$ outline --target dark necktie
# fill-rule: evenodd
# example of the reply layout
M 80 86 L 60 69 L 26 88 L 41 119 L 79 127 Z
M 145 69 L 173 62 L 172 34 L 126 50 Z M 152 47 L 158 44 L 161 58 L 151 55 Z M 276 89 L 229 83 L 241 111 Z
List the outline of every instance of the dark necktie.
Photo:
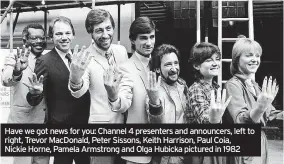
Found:
M 67 57 L 69 68 L 72 61 L 71 56 L 68 52 L 65 57 L 66 59 Z

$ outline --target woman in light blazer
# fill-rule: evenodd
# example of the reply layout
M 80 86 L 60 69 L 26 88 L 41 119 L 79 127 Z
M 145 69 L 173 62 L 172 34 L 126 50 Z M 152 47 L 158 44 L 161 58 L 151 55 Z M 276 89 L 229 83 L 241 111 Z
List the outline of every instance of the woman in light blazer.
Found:
M 260 58 L 262 54 L 262 49 L 258 42 L 255 41 L 248 38 L 241 38 L 234 44 L 232 52 L 232 60 L 230 68 L 231 73 L 233 76 L 226 84 L 225 86 L 227 90 L 227 96 L 231 95 L 232 99 L 227 108 L 231 118 L 230 118 L 233 123 L 240 124 L 254 124 L 261 123 L 264 127 L 267 121 L 274 119 L 277 117 L 281 117 L 281 111 L 275 109 L 271 104 L 275 97 L 277 93 L 279 88 L 277 84 L 276 79 L 270 78 L 265 77 L 263 82 L 262 89 L 259 86 L 255 81 L 255 75 L 260 65 Z M 268 164 L 267 141 L 265 133 L 261 130 L 261 156 L 237 157 L 233 157 L 236 164 Z M 226 119 L 228 120 L 228 116 Z

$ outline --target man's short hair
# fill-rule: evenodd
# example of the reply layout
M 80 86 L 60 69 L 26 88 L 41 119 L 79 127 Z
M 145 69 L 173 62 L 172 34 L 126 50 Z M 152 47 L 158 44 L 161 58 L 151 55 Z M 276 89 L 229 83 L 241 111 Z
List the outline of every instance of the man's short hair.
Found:
M 59 16 L 51 20 L 50 25 L 49 23 L 49 27 L 48 36 L 51 38 L 53 38 L 54 28 L 55 23 L 58 22 L 64 22 L 70 25 L 70 26 L 72 30 L 73 35 L 75 36 L 75 31 L 71 21 L 69 18 L 63 16 Z
M 167 54 L 174 53 L 177 55 L 179 61 L 180 59 L 180 54 L 178 50 L 175 46 L 167 44 L 163 44 L 161 45 L 156 48 L 155 49 L 152 56 L 151 61 L 152 59 L 151 63 L 150 70 L 155 71 L 157 69 L 161 68 L 161 61 L 163 57 Z
M 129 30 L 129 37 L 131 41 L 135 41 L 138 35 L 139 34 L 146 34 L 151 33 L 154 29 L 156 32 L 156 26 L 154 22 L 148 17 L 137 17 L 132 23 Z M 136 46 L 132 45 L 132 48 L 135 49 L 135 47 Z
M 197 43 L 192 47 L 189 59 L 189 63 L 193 64 L 191 65 L 193 66 L 202 64 L 205 60 L 209 58 L 216 53 L 220 58 L 221 56 L 221 54 L 219 48 L 215 45 L 211 43 L 205 42 L 200 42 L 202 43 Z M 193 71 L 195 79 L 195 80 L 202 79 L 203 77 L 200 72 L 201 71 L 197 70 L 193 67 Z
M 27 25 L 24 29 L 22 33 L 23 44 L 24 42 L 25 44 L 29 36 L 30 35 L 28 30 L 31 28 L 38 29 L 44 30 L 42 31 L 45 32 L 44 27 L 43 29 L 42 25 L 36 23 L 32 23 L 32 24 Z
M 103 9 L 92 9 L 88 14 L 86 19 L 85 22 L 85 26 L 88 33 L 93 33 L 94 27 L 94 25 L 100 24 L 101 23 L 107 19 L 110 19 L 111 23 L 113 28 L 115 28 L 115 24 L 112 16 L 109 12 Z

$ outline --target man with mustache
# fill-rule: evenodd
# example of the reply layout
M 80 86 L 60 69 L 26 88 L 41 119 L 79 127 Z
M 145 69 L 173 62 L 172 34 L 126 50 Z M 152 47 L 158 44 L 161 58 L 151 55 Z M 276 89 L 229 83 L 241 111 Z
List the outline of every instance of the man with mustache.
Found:
M 72 55 L 70 48 L 70 46 L 75 36 L 75 31 L 71 21 L 68 17 L 59 16 L 52 20 L 49 26 L 49 37 L 53 40 L 54 48 L 49 53 L 37 59 L 35 69 L 35 73 L 33 79 L 31 80 L 32 84 L 28 85 L 30 90 L 27 96 L 27 101 L 32 105 L 37 105 L 44 97 L 47 107 L 47 124 L 87 124 L 88 122 L 90 105 L 90 94 L 87 92 L 79 98 L 73 97 L 68 89 L 68 85 L 70 73 L 69 74 L 71 59 L 71 55 L 77 59 L 79 57 L 84 58 L 88 58 L 88 53 L 85 53 L 84 46 L 78 54 L 78 46 L 76 46 Z M 72 156 L 56 155 L 54 158 L 54 164 L 72 164 L 74 159 L 76 164 L 90 164 L 89 156 Z M 40 77 L 38 81 L 36 76 Z
M 118 71 L 113 71 L 111 70 L 107 71 L 104 79 L 105 87 L 107 91 L 109 100 L 113 111 L 119 113 L 123 113 L 127 111 L 127 118 L 126 123 L 148 123 L 147 115 L 146 110 L 146 87 L 148 82 L 147 77 L 147 72 L 149 72 L 149 63 L 151 56 L 152 51 L 154 47 L 155 41 L 155 24 L 150 18 L 146 17 L 138 17 L 133 22 L 130 27 L 130 32 L 129 36 L 132 46 L 135 51 L 130 59 L 124 63 L 120 66 L 120 70 L 122 77 Z M 142 163 L 148 163 L 152 160 L 150 156 L 141 156 L 139 157 L 135 156 L 121 157 L 125 159 L 127 164 Z
M 185 123 L 185 112 L 188 108 L 188 105 L 186 97 L 186 93 L 188 92 L 188 88 L 185 81 L 179 77 L 180 69 L 179 61 L 180 55 L 178 50 L 174 46 L 166 44 L 162 44 L 161 46 L 157 47 L 153 53 L 153 56 L 151 60 L 153 64 L 152 71 L 149 72 L 148 77 L 148 84 L 147 91 L 149 99 L 147 106 L 147 111 L 149 118 L 149 123 L 165 123 L 180 124 Z M 184 160 L 182 156 L 168 156 L 158 157 L 153 157 L 152 162 L 157 164 L 168 163 L 183 164 Z M 156 78 L 157 73 L 161 75 L 157 78 Z
M 89 52 L 92 57 L 91 59 L 86 58 L 86 60 L 81 61 L 73 60 L 70 71 L 69 88 L 73 96 L 77 98 L 81 97 L 85 93 L 89 90 L 91 97 L 91 105 L 90 112 L 89 123 L 93 124 L 118 123 L 123 123 L 124 119 L 123 114 L 114 112 L 111 109 L 108 102 L 108 97 L 106 89 L 104 87 L 104 83 L 103 79 L 104 73 L 111 68 L 113 70 L 117 66 L 128 59 L 127 51 L 124 46 L 113 44 L 112 43 L 114 32 L 115 24 L 113 19 L 110 13 L 103 9 L 96 8 L 90 11 L 87 16 L 85 23 L 86 29 L 90 35 L 94 42 L 86 49 L 86 52 Z M 91 156 L 91 164 L 106 164 L 104 163 L 110 164 L 114 163 L 116 157 L 108 156 L 104 156 L 100 157 L 96 156 Z
M 42 102 L 36 106 L 32 106 L 27 102 L 25 98 L 29 90 L 24 84 L 24 81 L 28 82 L 31 77 L 34 70 L 36 59 L 39 58 L 46 47 L 46 40 L 44 34 L 44 28 L 39 24 L 30 24 L 23 29 L 22 36 L 23 42 L 24 44 L 21 50 L 17 46 L 17 54 L 10 54 L 5 58 L 4 67 L 2 71 L 2 84 L 7 87 L 11 87 L 11 107 L 8 119 L 8 123 L 43 123 L 45 115 L 45 104 L 46 103 Z M 35 162 L 46 164 L 50 162 L 48 157 L 35 157 L 14 157 L 14 164 L 29 164 Z

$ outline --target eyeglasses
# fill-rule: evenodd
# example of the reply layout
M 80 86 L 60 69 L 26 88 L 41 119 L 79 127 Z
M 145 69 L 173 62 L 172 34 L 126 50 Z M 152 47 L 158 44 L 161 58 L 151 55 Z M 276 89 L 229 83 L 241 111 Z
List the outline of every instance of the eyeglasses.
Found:
M 29 36 L 29 39 L 33 41 L 37 41 L 39 39 L 41 41 L 45 41 L 46 39 L 46 37 L 44 36 Z

